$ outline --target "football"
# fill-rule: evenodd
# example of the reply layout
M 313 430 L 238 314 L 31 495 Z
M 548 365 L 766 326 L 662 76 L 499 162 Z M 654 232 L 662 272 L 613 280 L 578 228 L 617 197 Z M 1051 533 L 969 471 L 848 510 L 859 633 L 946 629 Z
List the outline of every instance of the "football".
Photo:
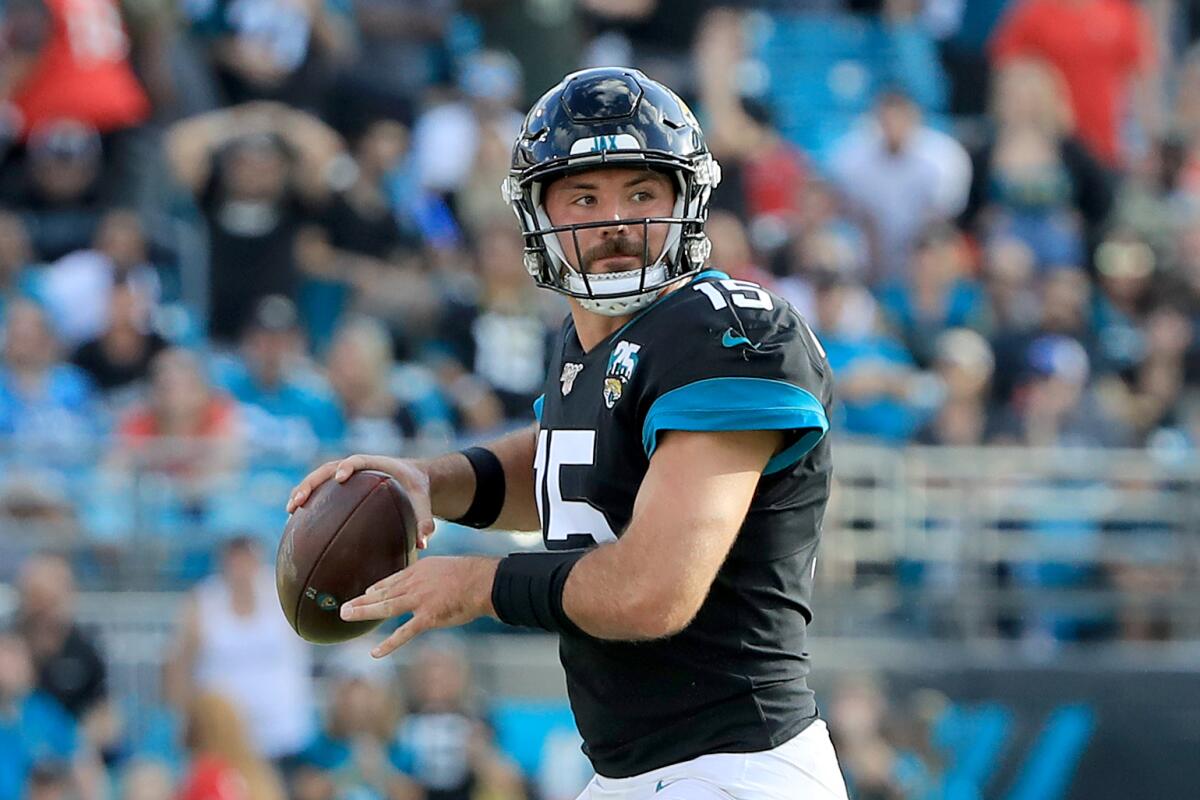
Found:
M 404 488 L 391 476 L 379 471 L 366 470 L 357 472 L 343 483 L 330 480 L 318 486 L 306 503 L 292 514 L 285 528 L 276 557 L 276 585 L 282 609 L 293 629 L 305 640 L 319 644 L 331 644 L 355 638 L 377 627 L 381 621 L 345 622 L 339 616 L 340 605 L 362 594 L 373 583 L 415 563 L 417 525 L 413 506 Z

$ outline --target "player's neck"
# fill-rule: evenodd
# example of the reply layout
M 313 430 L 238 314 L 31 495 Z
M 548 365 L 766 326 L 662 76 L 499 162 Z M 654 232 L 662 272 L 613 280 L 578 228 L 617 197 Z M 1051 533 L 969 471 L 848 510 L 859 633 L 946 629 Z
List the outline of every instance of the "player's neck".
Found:
M 633 315 L 613 316 L 607 316 L 588 311 L 580 307 L 578 303 L 572 300 L 570 306 L 577 337 L 584 352 L 589 352 L 597 345 L 632 319 Z
M 619 316 L 607 316 L 586 310 L 573 298 L 568 298 L 577 336 L 584 353 L 588 352 L 625 325 L 641 312 Z M 664 288 L 659 294 L 656 300 L 684 285 L 686 281 L 681 280 Z

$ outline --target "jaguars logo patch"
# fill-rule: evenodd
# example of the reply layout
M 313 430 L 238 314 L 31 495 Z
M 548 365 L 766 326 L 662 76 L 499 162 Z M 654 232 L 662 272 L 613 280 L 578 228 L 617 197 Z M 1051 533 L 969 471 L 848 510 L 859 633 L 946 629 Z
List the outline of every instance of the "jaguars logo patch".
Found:
M 603 387 L 603 396 L 606 407 L 612 409 L 622 396 L 625 384 L 631 379 L 638 362 L 638 353 L 642 346 L 622 340 L 615 345 L 609 360 Z
M 333 611 L 338 609 L 339 604 L 336 598 L 330 594 L 318 591 L 311 586 L 306 588 L 304 594 L 306 598 L 315 601 L 318 607 L 324 611 Z

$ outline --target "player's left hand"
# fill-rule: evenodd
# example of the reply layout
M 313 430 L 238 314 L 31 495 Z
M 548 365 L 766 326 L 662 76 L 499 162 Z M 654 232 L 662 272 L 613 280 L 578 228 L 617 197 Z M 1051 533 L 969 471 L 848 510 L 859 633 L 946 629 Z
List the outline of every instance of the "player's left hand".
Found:
M 340 613 L 342 620 L 353 621 L 384 619 L 412 612 L 412 617 L 372 650 L 372 657 L 382 658 L 408 642 L 418 634 L 430 630 L 461 625 L 483 616 L 492 614 L 491 593 L 498 559 L 481 557 L 427 557 L 369 587 L 364 594 L 342 605 Z

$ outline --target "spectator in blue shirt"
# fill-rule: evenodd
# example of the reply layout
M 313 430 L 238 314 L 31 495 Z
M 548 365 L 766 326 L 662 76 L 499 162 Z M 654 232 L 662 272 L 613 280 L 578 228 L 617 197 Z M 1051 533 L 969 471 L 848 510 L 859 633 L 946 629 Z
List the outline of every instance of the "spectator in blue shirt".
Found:
M 934 346 L 940 333 L 950 328 L 975 328 L 981 326 L 985 315 L 984 295 L 978 283 L 963 274 L 964 250 L 960 234 L 950 224 L 938 223 L 927 228 L 918 238 L 909 273 L 904 280 L 890 283 L 881 290 L 880 300 L 916 361 L 923 366 L 929 366 L 934 360 Z
M 0 436 L 12 437 L 19 445 L 76 449 L 99 431 L 97 398 L 86 373 L 59 360 L 59 347 L 42 308 L 30 299 L 20 298 L 9 303 L 2 332 L 3 349 L 0 353 Z
M 862 320 L 864 316 L 875 317 L 878 311 L 862 286 L 851 284 L 839 273 L 822 273 L 817 279 L 817 315 L 814 326 L 826 351 L 835 376 L 839 400 L 839 426 L 848 434 L 874 437 L 893 442 L 903 442 L 910 438 L 924 418 L 937 402 L 937 382 L 917 371 L 911 356 L 900 341 L 884 332 L 878 322 Z M 862 306 L 851 312 L 851 306 Z
M 303 367 L 303 344 L 298 314 L 292 301 L 280 295 L 271 295 L 260 301 L 242 341 L 241 357 L 221 365 L 217 379 L 241 404 L 249 438 L 253 444 L 296 452 L 319 443 L 327 443 L 341 439 L 345 428 L 343 417 L 324 381 Z
M 52 698 L 34 689 L 34 669 L 29 650 L 23 639 L 9 632 L 0 631 L 0 798 L 22 798 L 32 772 L 41 766 L 65 762 L 75 762 L 81 752 L 77 725 L 65 710 Z M 86 784 L 85 770 L 79 768 L 76 780 Z

